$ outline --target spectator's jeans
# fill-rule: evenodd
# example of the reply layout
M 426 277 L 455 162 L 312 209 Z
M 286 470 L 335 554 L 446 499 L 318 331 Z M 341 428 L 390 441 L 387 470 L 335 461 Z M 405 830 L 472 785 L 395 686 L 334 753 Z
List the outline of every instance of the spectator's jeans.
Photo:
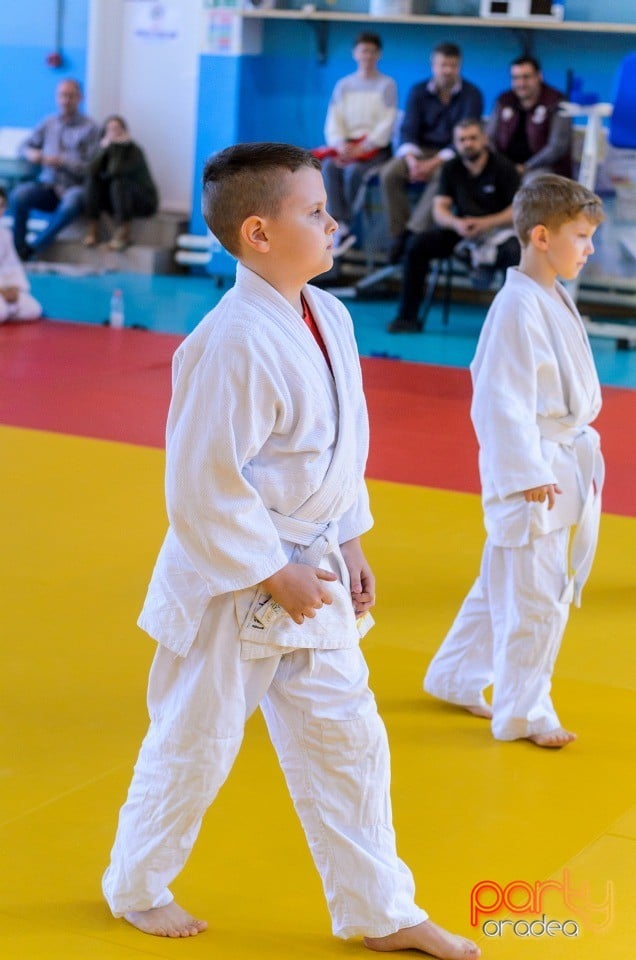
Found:
M 391 237 L 397 237 L 407 230 L 412 233 L 419 234 L 433 226 L 432 215 L 433 199 L 437 193 L 441 171 L 440 166 L 428 181 L 411 184 L 407 163 L 403 156 L 395 156 L 383 166 L 380 176 L 386 213 Z M 437 154 L 437 149 L 421 148 L 423 159 L 429 159 Z M 417 189 L 422 188 L 411 211 L 411 201 L 412 187 Z
M 27 222 L 32 209 L 55 213 L 46 228 L 38 235 L 32 246 L 33 250 L 41 250 L 51 243 L 57 233 L 76 218 L 84 209 L 84 187 L 79 185 L 68 188 L 60 198 L 51 185 L 36 182 L 18 185 L 11 193 L 9 204 L 9 211 L 13 217 L 14 223 L 13 229 L 15 246 L 19 254 L 24 254 L 26 244 Z
M 322 170 L 328 200 L 327 205 L 330 215 L 338 221 L 340 227 L 351 228 L 352 222 L 360 206 L 361 193 L 370 170 L 375 169 L 390 156 L 390 148 L 385 148 L 370 160 L 352 163 L 342 166 L 338 165 L 335 159 L 329 158 L 323 161 Z

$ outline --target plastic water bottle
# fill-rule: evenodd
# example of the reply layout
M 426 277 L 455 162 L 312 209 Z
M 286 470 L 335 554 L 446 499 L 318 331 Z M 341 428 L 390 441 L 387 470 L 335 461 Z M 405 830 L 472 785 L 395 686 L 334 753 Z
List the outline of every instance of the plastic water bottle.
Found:
M 113 290 L 110 302 L 109 324 L 112 328 L 119 329 L 124 328 L 125 317 L 123 291 L 118 288 Z

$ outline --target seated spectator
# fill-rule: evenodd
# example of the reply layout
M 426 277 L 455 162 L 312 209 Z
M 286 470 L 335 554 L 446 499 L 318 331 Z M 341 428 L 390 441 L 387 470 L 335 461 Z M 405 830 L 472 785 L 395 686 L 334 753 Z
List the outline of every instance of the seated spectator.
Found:
M 20 155 L 32 163 L 41 165 L 41 171 L 37 182 L 21 184 L 14 188 L 9 199 L 9 207 L 14 220 L 13 231 L 15 246 L 21 259 L 28 259 L 49 245 L 57 234 L 84 210 L 84 180 L 88 163 L 98 146 L 99 132 L 93 121 L 79 111 L 82 95 L 81 88 L 77 80 L 67 79 L 57 84 L 56 97 L 59 110 L 58 114 L 49 116 L 36 127 L 20 148 Z M 54 214 L 48 225 L 30 247 L 26 242 L 27 222 L 33 208 Z
M 567 101 L 566 95 L 544 83 L 539 62 L 534 57 L 522 56 L 513 61 L 510 68 L 512 89 L 503 93 L 498 97 L 487 126 L 487 132 L 491 143 L 495 150 L 512 160 L 523 177 L 529 174 L 551 172 L 566 176 L 571 174 L 571 119 L 559 113 L 560 102 Z
M 42 308 L 40 304 L 30 293 L 30 286 L 24 269 L 15 249 L 11 233 L 5 227 L 0 224 L 0 325 L 8 320 L 25 321 L 37 320 L 42 314 Z M 5 190 L 0 186 L 0 219 L 5 212 L 7 204 L 7 196 Z
M 89 222 L 84 240 L 84 246 L 93 247 L 98 243 L 100 215 L 104 212 L 112 215 L 115 227 L 113 235 L 108 244 L 111 250 L 121 251 L 131 243 L 131 222 L 134 217 L 147 217 L 156 213 L 158 206 L 158 193 L 142 149 L 131 139 L 126 122 L 122 117 L 114 115 L 106 120 L 99 150 L 89 164 L 86 192 L 86 211 Z
M 337 82 L 330 100 L 324 130 L 327 147 L 312 151 L 324 161 L 322 170 L 328 199 L 328 211 L 338 222 L 338 230 L 335 236 L 333 257 L 341 255 L 357 241 L 351 232 L 351 224 L 356 211 L 356 203 L 369 167 L 390 158 L 391 152 L 391 140 L 397 112 L 397 88 L 394 80 L 379 71 L 377 66 L 382 52 L 381 38 L 375 33 L 363 32 L 356 38 L 353 49 L 353 57 L 358 67 L 356 71 Z
M 431 58 L 432 75 L 429 80 L 416 84 L 409 93 L 403 122 L 400 133 L 400 146 L 395 157 L 386 164 L 381 173 L 384 198 L 393 243 L 389 252 L 390 263 L 400 262 L 410 233 L 418 234 L 431 225 L 431 209 L 443 163 L 453 156 L 452 141 L 453 129 L 460 120 L 467 118 L 481 118 L 483 110 L 483 98 L 480 89 L 461 77 L 461 49 L 453 43 L 443 43 L 434 48 Z M 411 213 L 408 190 L 409 184 L 427 185 Z
M 461 245 L 469 255 L 474 283 L 481 289 L 489 285 L 496 270 L 518 264 L 520 256 L 520 246 L 512 228 L 512 201 L 520 182 L 519 174 L 511 161 L 494 153 L 489 147 L 486 134 L 480 120 L 466 119 L 457 124 L 454 131 L 454 146 L 457 155 L 442 167 L 438 191 L 433 204 L 433 217 L 437 226 L 410 238 L 405 255 L 403 284 L 397 317 L 387 327 L 389 333 L 420 332 L 423 326 L 418 317 L 431 260 L 450 256 Z

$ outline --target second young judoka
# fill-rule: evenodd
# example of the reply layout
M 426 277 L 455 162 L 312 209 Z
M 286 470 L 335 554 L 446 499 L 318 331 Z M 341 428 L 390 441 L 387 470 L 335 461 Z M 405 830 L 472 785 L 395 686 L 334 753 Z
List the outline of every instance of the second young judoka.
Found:
M 425 677 L 424 689 L 436 697 L 465 707 L 477 715 L 491 717 L 494 737 L 503 740 L 526 738 L 543 747 L 562 747 L 575 739 L 575 734 L 563 728 L 550 697 L 552 673 L 572 603 L 579 604 L 581 591 L 590 570 L 597 541 L 604 467 L 598 433 L 590 426 L 601 409 L 601 393 L 588 338 L 576 306 L 558 279 L 574 280 L 593 251 L 592 237 L 603 216 L 600 198 L 574 181 L 555 175 L 541 175 L 520 188 L 513 201 L 514 224 L 523 251 L 519 267 L 508 269 L 505 283 L 489 310 L 471 367 L 473 386 L 472 418 L 479 444 L 479 465 L 487 536 L 480 573 Z M 493 684 L 492 708 L 483 692 Z

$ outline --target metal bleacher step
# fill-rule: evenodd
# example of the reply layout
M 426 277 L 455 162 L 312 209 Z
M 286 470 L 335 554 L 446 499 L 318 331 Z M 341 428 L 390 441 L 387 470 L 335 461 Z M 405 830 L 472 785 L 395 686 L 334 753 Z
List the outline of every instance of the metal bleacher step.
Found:
M 80 241 L 60 239 L 36 257 L 36 261 L 44 265 L 69 264 L 93 268 L 98 272 L 125 272 L 141 274 L 169 274 L 177 272 L 172 249 L 133 242 L 129 247 L 122 251 L 111 251 L 105 242 L 87 250 Z
M 82 241 L 86 230 L 86 220 L 80 218 L 61 231 L 54 243 L 40 254 L 37 259 L 41 264 L 71 264 L 94 268 L 100 272 L 116 271 L 144 274 L 170 274 L 180 271 L 174 255 L 178 237 L 188 225 L 187 215 L 181 212 L 161 211 L 155 216 L 135 219 L 132 224 L 132 244 L 121 252 L 109 250 L 107 243 L 109 235 L 106 223 L 101 223 L 101 242 L 94 248 L 85 248 Z M 33 217 L 29 222 L 29 228 L 36 231 L 43 226 Z

